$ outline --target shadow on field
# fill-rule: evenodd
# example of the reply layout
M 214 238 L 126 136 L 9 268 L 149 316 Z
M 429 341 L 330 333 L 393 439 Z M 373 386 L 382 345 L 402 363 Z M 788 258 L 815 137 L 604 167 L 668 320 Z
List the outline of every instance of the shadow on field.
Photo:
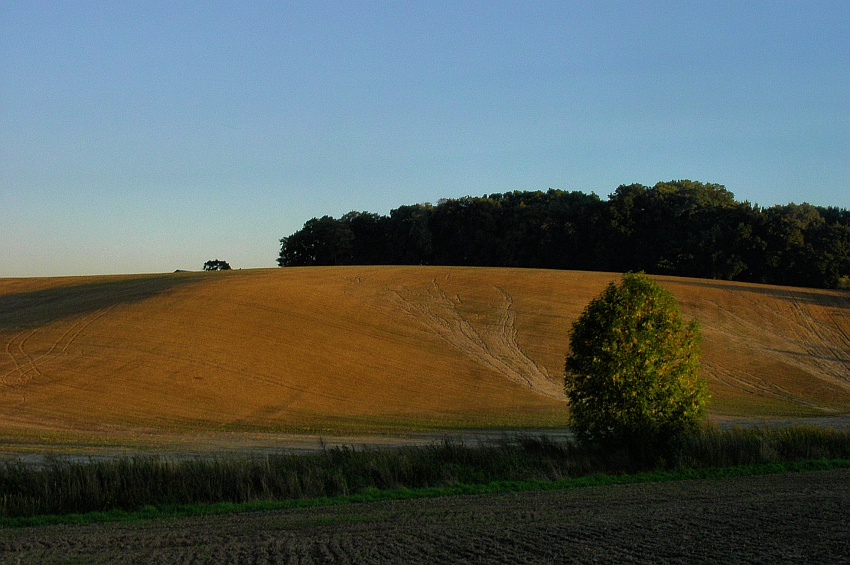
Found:
M 704 281 L 695 281 L 679 279 L 673 279 L 677 285 L 719 289 L 725 291 L 756 294 L 783 300 L 815 305 L 850 309 L 850 292 L 828 289 L 813 291 L 802 288 L 781 288 L 770 286 L 750 286 L 741 284 L 712 282 L 708 280 Z
M 0 296 L 0 330 L 9 329 L 22 329 L 39 327 L 64 318 L 86 314 L 115 305 L 139 302 L 177 287 L 200 282 L 203 278 L 198 276 L 170 274 L 146 276 L 99 282 L 91 282 L 75 285 Z
M 769 348 L 765 350 L 790 356 L 814 359 L 831 362 L 837 362 L 850 366 L 850 350 L 842 350 L 823 347 L 813 347 L 811 353 L 803 353 L 781 349 Z

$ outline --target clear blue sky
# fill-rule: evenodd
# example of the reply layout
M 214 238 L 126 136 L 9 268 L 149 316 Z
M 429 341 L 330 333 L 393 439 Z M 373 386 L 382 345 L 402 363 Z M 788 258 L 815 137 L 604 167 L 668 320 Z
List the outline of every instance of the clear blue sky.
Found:
M 207 259 L 226 259 L 235 268 L 274 267 L 280 240 L 312 217 L 356 210 L 385 214 L 400 205 L 495 192 L 557 188 L 609 196 L 618 185 L 686 178 L 723 184 L 739 198 L 764 206 L 793 202 L 850 207 L 850 1 L 609 2 L 601 1 L 368 2 L 352 1 L 46 1 L 0 0 L 0 277 L 198 270 Z

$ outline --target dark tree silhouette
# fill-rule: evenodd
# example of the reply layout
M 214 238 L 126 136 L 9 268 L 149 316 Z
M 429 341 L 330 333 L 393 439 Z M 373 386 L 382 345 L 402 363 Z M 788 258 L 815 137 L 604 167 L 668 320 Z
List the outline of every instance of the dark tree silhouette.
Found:
M 204 263 L 203 269 L 206 271 L 216 271 L 231 270 L 231 266 L 225 261 L 216 259 L 214 260 L 210 260 Z
M 723 185 L 678 179 L 648 187 L 639 184 L 621 185 L 604 201 L 595 194 L 557 190 L 508 193 L 440 200 L 437 205 L 421 204 L 399 207 L 386 216 L 352 211 L 338 219 L 327 216 L 308 220 L 302 229 L 280 240 L 281 246 L 277 261 L 280 266 L 371 264 L 417 264 L 547 268 L 625 272 L 633 271 L 694 277 L 829 288 L 850 285 L 850 212 L 844 209 L 791 204 L 762 209 L 747 202 L 738 202 Z

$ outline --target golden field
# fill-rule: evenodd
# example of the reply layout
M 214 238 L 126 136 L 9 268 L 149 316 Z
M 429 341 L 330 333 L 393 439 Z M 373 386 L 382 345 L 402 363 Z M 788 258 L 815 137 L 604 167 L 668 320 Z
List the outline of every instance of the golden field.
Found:
M 561 271 L 440 267 L 332 267 L 150 275 L 15 279 L 0 279 L 0 434 L 8 440 L 37 441 L 83 434 L 101 437 L 138 434 L 269 433 L 375 433 L 452 428 L 559 426 L 565 424 L 568 410 L 562 393 L 563 365 L 571 323 L 617 274 Z M 678 300 L 686 319 L 698 318 L 703 336 L 702 370 L 712 394 L 711 416 L 756 418 L 847 415 L 850 411 L 850 293 L 703 280 L 656 277 Z

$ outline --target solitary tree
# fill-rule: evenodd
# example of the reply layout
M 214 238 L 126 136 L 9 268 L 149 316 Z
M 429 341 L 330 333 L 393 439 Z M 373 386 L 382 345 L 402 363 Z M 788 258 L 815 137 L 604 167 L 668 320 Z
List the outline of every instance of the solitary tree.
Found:
M 571 425 L 579 441 L 588 444 L 625 447 L 634 455 L 651 456 L 668 447 L 681 432 L 696 427 L 704 417 L 708 396 L 706 384 L 698 375 L 699 361 L 699 333 L 696 321 L 684 325 L 674 297 L 644 274 L 626 274 L 619 286 L 612 282 L 602 294 L 591 302 L 572 327 L 570 338 L 571 349 L 566 359 L 565 391 L 570 402 Z
M 216 259 L 217 260 L 210 260 L 204 263 L 203 269 L 206 271 L 214 271 L 231 270 L 231 266 L 225 261 L 220 260 Z

